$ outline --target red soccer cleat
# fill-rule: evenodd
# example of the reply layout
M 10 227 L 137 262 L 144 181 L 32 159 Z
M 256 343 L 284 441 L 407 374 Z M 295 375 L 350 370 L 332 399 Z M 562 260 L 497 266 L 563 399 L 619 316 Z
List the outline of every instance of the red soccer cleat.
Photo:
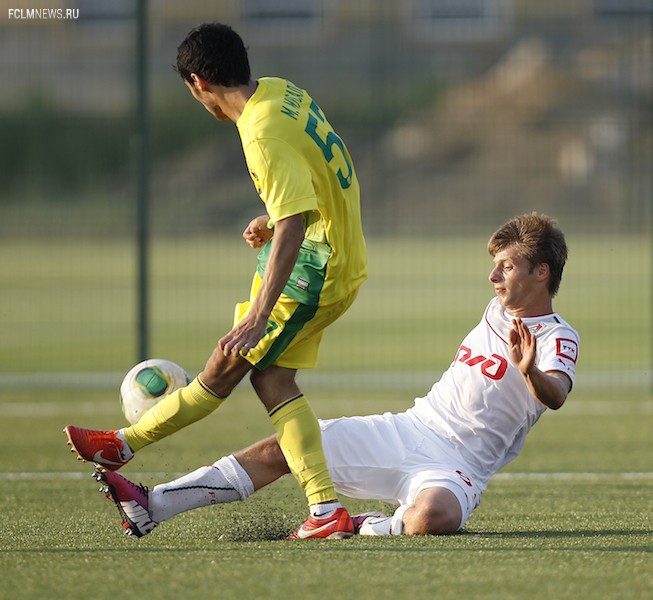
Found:
M 330 516 L 322 518 L 311 516 L 305 521 L 299 529 L 285 539 L 345 539 L 354 536 L 354 526 L 351 517 L 345 507 L 337 508 Z
M 93 462 L 111 471 L 117 470 L 126 464 L 133 456 L 132 452 L 127 452 L 122 441 L 117 436 L 115 431 L 91 430 L 69 425 L 63 429 L 69 439 L 67 443 L 71 448 L 71 452 L 77 452 L 79 460 Z

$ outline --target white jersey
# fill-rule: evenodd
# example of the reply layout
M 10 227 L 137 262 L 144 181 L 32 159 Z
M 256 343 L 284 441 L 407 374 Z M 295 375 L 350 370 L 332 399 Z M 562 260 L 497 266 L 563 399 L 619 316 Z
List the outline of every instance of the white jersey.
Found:
M 509 334 L 513 319 L 495 297 L 488 305 L 480 322 L 464 339 L 450 367 L 425 397 L 416 399 L 414 407 L 408 411 L 452 445 L 472 471 L 483 491 L 492 475 L 516 457 L 521 450 L 527 433 L 547 408 L 531 395 L 521 374 L 509 360 Z M 536 366 L 543 371 L 559 371 L 565 373 L 574 384 L 579 344 L 578 333 L 555 312 L 545 316 L 522 319 L 537 339 Z

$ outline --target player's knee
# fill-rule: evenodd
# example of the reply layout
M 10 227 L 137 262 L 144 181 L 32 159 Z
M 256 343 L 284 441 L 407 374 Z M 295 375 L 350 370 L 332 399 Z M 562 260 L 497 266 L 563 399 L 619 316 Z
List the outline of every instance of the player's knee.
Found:
M 219 373 L 207 367 L 199 376 L 202 383 L 209 388 L 214 395 L 221 399 L 227 398 L 231 393 L 235 387 L 234 383 L 221 377 Z
M 207 386 L 218 397 L 223 399 L 229 396 L 251 367 L 249 363 L 240 357 L 236 356 L 230 357 L 225 357 L 220 349 L 216 348 L 209 358 L 200 376 L 202 383 Z
M 411 518 L 404 525 L 404 533 L 407 535 L 446 535 L 455 533 L 458 530 L 460 522 L 460 513 L 454 510 L 435 504 L 417 507 L 410 516 Z
M 422 491 L 411 511 L 406 512 L 404 519 L 404 533 L 408 535 L 445 535 L 454 533 L 459 529 L 462 518 L 462 511 L 458 499 L 450 490 L 441 488 L 434 488 Z

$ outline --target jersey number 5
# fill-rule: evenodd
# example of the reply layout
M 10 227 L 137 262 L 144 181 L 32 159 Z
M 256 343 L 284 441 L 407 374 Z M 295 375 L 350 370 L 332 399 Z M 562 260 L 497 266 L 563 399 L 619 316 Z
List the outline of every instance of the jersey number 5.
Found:
M 333 147 L 335 146 L 339 149 L 348 170 L 347 175 L 343 174 L 342 169 L 338 169 L 336 174 L 342 189 L 346 189 L 351 186 L 353 170 L 345 150 L 344 144 L 339 136 L 333 130 L 329 130 L 324 140 L 318 133 L 318 128 L 320 124 L 325 124 L 326 121 L 324 116 L 316 103 L 312 101 L 310 107 L 310 111 L 307 124 L 305 130 L 321 150 L 327 163 L 330 163 L 334 157 Z

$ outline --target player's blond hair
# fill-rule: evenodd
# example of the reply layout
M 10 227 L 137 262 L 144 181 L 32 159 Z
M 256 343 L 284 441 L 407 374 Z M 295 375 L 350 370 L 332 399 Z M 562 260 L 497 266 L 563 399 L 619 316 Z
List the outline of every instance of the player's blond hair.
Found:
M 535 212 L 515 217 L 499 228 L 491 237 L 488 243 L 488 250 L 491 256 L 495 256 L 499 252 L 511 246 L 516 246 L 520 254 L 530 262 L 531 269 L 542 263 L 548 264 L 550 272 L 550 277 L 548 285 L 551 296 L 555 296 L 558 291 L 562 277 L 563 270 L 567 260 L 568 250 L 564 235 L 553 218 Z

